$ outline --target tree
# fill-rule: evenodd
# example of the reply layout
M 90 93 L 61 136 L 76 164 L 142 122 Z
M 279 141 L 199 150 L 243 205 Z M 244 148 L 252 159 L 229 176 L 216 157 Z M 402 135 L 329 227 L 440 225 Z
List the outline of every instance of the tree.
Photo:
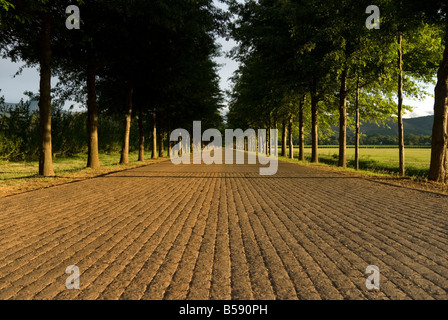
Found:
M 11 2 L 4 0 L 0 0 L 0 6 L 3 7 L 4 10 L 7 11 L 10 9 L 14 9 L 15 7 Z
M 437 73 L 437 83 L 435 89 L 434 114 L 434 122 L 432 131 L 431 158 L 429 174 L 429 179 L 433 181 L 444 182 L 448 182 L 448 168 L 447 151 L 448 135 L 447 131 L 448 115 L 448 6 L 446 1 L 435 0 L 431 0 L 424 3 L 416 1 L 411 1 L 410 8 L 425 13 L 424 18 L 427 22 L 441 29 L 442 33 L 442 45 L 444 45 L 443 55 Z
M 432 25 L 428 25 L 425 10 L 421 10 L 421 4 L 414 5 L 414 1 L 405 3 L 399 0 L 393 1 L 382 1 L 380 6 L 383 6 L 382 14 L 384 17 L 381 27 L 382 37 L 393 45 L 389 47 L 395 51 L 396 71 L 397 95 L 398 105 L 397 103 L 399 159 L 399 175 L 405 176 L 404 146 L 403 113 L 404 109 L 403 102 L 404 95 L 417 97 L 425 94 L 416 83 L 416 81 L 431 82 L 437 69 L 437 65 L 440 58 L 440 42 L 435 40 L 440 37 L 440 31 Z
M 306 96 L 307 95 L 303 94 L 303 98 L 300 100 L 299 111 L 299 139 L 299 160 L 304 162 L 305 158 L 305 154 L 304 148 L 305 144 L 304 133 L 304 111 L 306 100 Z
M 431 159 L 429 177 L 430 180 L 441 182 L 446 182 L 448 174 L 447 150 L 448 136 L 447 132 L 448 114 L 448 46 L 448 38 L 446 35 L 444 40 L 445 44 L 445 49 L 443 55 L 443 60 L 439 69 L 437 76 L 438 81 L 435 90 L 434 117 L 434 123 L 432 131 L 432 140 Z
M 295 12 L 301 12 L 297 20 L 303 20 L 303 12 L 280 1 L 267 0 L 257 2 L 249 1 L 244 4 L 232 1 L 231 10 L 240 17 L 230 26 L 232 36 L 238 41 L 239 45 L 233 56 L 242 62 L 242 66 L 235 77 L 235 83 L 233 101 L 230 106 L 229 123 L 238 124 L 236 118 L 247 119 L 244 124 L 246 126 L 251 125 L 255 127 L 266 126 L 270 127 L 271 116 L 280 121 L 289 121 L 289 117 L 292 112 L 291 108 L 294 104 L 291 99 L 300 100 L 298 92 L 303 92 L 312 80 L 312 76 L 316 71 L 316 65 L 311 72 L 310 67 L 303 68 L 307 63 L 300 63 L 308 59 L 319 65 L 316 52 L 310 53 L 313 47 L 308 38 L 302 38 L 303 31 L 291 34 L 291 30 L 298 30 L 300 26 L 293 26 L 297 22 Z M 283 155 L 286 155 L 286 133 L 283 129 L 282 139 Z M 306 18 L 311 19 L 313 14 L 308 14 Z M 317 150 L 317 144 L 314 144 L 313 150 Z M 291 91 L 296 92 L 292 99 Z M 317 133 L 317 116 L 315 120 Z M 306 29 L 311 34 L 312 30 Z
M 157 111 L 155 108 L 152 112 L 152 129 L 153 127 L 152 134 L 153 137 L 152 142 L 152 159 L 156 159 L 158 158 L 157 143 Z
M 29 65 L 33 65 L 38 64 L 40 68 L 40 95 L 39 104 L 40 126 L 40 142 L 39 175 L 48 176 L 54 176 L 52 157 L 51 122 L 51 85 L 52 63 L 52 42 L 55 38 L 54 36 L 63 25 L 53 22 L 59 20 L 64 21 L 65 7 L 62 1 L 53 1 L 51 2 L 43 0 L 37 1 L 25 0 L 27 1 L 3 1 L 2 4 L 5 11 L 1 11 L 1 22 L 2 34 L 0 37 L 0 48 L 4 55 L 9 57 L 14 61 L 23 60 Z M 37 38 L 34 34 L 38 34 Z

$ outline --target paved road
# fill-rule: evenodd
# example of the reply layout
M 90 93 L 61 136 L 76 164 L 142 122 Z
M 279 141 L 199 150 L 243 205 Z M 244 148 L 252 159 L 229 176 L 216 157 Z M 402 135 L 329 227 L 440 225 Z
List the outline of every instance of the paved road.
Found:
M 172 165 L 169 161 L 88 180 L 35 191 L 0 199 L 0 299 L 448 299 L 448 197 L 377 183 L 363 179 L 288 163 L 281 163 L 276 176 L 259 176 L 259 165 Z M 380 291 L 367 291 L 365 270 L 371 264 L 380 268 Z M 68 276 L 65 272 L 68 265 L 77 265 L 80 271 L 80 290 L 67 290 L 65 284 Z

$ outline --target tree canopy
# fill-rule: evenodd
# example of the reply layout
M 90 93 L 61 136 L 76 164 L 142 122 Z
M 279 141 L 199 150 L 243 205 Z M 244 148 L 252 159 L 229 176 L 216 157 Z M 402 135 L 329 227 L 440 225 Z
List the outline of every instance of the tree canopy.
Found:
M 240 1 L 230 0 L 230 9 L 234 16 L 229 29 L 230 34 L 239 44 L 233 52 L 233 57 L 242 63 L 234 78 L 234 89 L 230 106 L 229 121 L 232 125 L 249 126 L 255 123 L 268 123 L 271 117 L 287 118 L 298 112 L 297 106 L 303 94 L 307 94 L 311 108 L 306 108 L 306 113 L 310 113 L 313 155 L 311 161 L 318 161 L 318 136 L 330 125 L 338 125 L 339 143 L 339 166 L 345 166 L 346 131 L 350 128 L 352 119 L 356 118 L 356 133 L 359 137 L 359 119 L 382 122 L 392 116 L 398 119 L 399 132 L 403 130 L 402 123 L 403 112 L 411 108 L 402 104 L 404 97 L 421 99 L 430 94 L 424 90 L 424 83 L 433 83 L 437 72 L 439 71 L 438 83 L 444 82 L 440 77 L 440 70 L 444 69 L 442 61 L 447 31 L 446 3 L 441 1 L 432 1 L 427 5 L 417 1 L 405 2 L 397 0 L 377 1 L 378 21 L 376 28 L 368 28 L 366 23 L 370 18 L 367 9 L 371 2 L 348 0 L 341 1 L 255 0 Z M 437 143 L 446 147 L 446 125 L 435 120 L 434 126 L 440 134 Z M 434 107 L 442 111 L 435 113 L 437 119 L 446 118 L 446 104 L 443 100 L 443 92 L 438 100 L 445 107 Z M 446 162 L 446 152 L 439 147 L 436 153 Z M 434 180 L 444 180 L 446 171 L 438 174 Z M 404 138 L 400 134 L 400 147 L 404 147 Z M 404 175 L 404 157 L 400 157 Z

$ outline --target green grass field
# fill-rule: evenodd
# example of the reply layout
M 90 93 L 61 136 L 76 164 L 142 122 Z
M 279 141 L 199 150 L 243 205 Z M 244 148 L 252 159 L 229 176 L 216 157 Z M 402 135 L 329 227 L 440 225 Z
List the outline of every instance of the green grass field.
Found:
M 379 148 L 360 148 L 360 169 L 379 173 L 394 174 L 398 173 L 399 167 L 398 148 L 387 148 L 381 147 Z M 405 157 L 406 175 L 412 177 L 427 177 L 429 169 L 431 148 L 405 148 Z M 319 161 L 326 164 L 337 165 L 339 151 L 337 147 L 331 148 L 319 148 Z M 355 148 L 347 148 L 347 163 L 348 167 L 354 167 Z M 305 155 L 307 159 L 311 159 L 311 148 L 306 147 L 305 150 Z M 295 156 L 298 157 L 298 152 L 295 148 Z
M 36 161 L 26 162 L 28 161 L 18 162 L 0 161 L 0 180 L 7 180 L 17 178 L 33 177 L 37 175 L 39 163 Z M 63 175 L 78 172 L 84 170 L 87 162 L 87 155 L 77 155 L 69 157 L 54 157 L 53 164 L 54 170 L 56 175 Z M 99 155 L 102 168 L 108 168 L 119 167 L 120 153 L 103 154 L 105 153 Z M 131 153 L 129 156 L 129 162 L 136 162 L 138 158 L 138 153 Z
M 361 144 L 360 149 L 395 149 L 398 147 L 395 145 L 362 145 Z M 429 149 L 432 147 L 428 145 L 414 145 L 412 146 L 405 146 L 405 148 L 416 149 Z M 328 148 L 338 148 L 338 145 L 320 145 L 319 148 L 323 149 Z M 353 145 L 347 145 L 347 149 L 353 149 L 356 147 Z M 308 148 L 311 148 L 311 145 L 307 145 L 304 147 Z M 295 147 L 296 149 L 300 146 L 296 145 Z
M 161 158 L 158 160 L 150 160 L 150 153 L 146 154 L 146 160 L 142 162 L 138 162 L 138 153 L 129 153 L 129 164 L 125 165 L 119 165 L 120 153 L 114 153 L 107 154 L 103 153 L 99 155 L 101 168 L 97 169 L 86 168 L 87 159 L 87 155 L 82 154 L 64 158 L 56 157 L 53 160 L 53 166 L 56 177 L 44 177 L 38 176 L 38 161 L 24 161 L 20 162 L 0 161 L 0 197 L 20 192 L 27 191 L 90 178 L 112 172 L 124 170 L 165 160 L 167 158 Z

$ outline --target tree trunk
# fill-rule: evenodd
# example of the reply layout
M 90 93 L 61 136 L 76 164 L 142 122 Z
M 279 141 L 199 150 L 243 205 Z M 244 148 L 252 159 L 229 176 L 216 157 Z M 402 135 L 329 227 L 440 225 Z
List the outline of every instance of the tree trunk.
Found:
M 319 101 L 316 94 L 316 88 L 314 84 L 311 91 L 311 104 L 312 124 L 312 128 L 311 132 L 312 140 L 312 151 L 311 162 L 316 163 L 318 163 L 318 103 Z
M 274 151 L 273 149 L 273 151 L 271 150 L 270 156 L 272 155 L 272 151 L 276 157 L 277 155 L 278 157 L 278 139 L 273 142 Z M 274 128 L 272 128 L 276 130 L 278 129 L 278 125 L 277 116 L 275 116 L 274 121 Z M 270 138 L 271 140 L 271 135 Z
M 267 151 L 267 155 L 270 156 L 271 152 L 270 134 L 271 122 L 271 117 L 269 114 L 268 127 L 268 128 L 266 136 Z
M 291 114 L 289 121 L 288 131 L 289 139 L 289 158 L 292 159 L 294 158 L 294 153 L 293 138 L 292 127 L 293 121 L 293 117 Z
M 287 141 L 287 125 L 286 120 L 283 120 L 282 123 L 282 149 L 281 156 L 286 157 Z
M 95 169 L 100 167 L 99 159 L 98 144 L 98 110 L 96 98 L 96 85 L 95 81 L 96 75 L 96 68 L 94 60 L 93 53 L 89 53 L 89 60 L 87 66 L 87 103 L 88 115 L 87 120 L 88 142 L 88 156 L 87 167 Z
M 403 109 L 402 111 L 403 103 L 403 72 L 402 49 L 402 37 L 401 33 L 398 37 L 398 46 L 399 44 L 398 53 L 398 67 L 399 71 L 398 82 L 398 126 L 399 158 L 399 176 L 405 176 L 404 153 L 404 140 L 403 117 Z
M 432 132 L 432 138 L 431 159 L 429 177 L 430 180 L 444 183 L 448 182 L 447 146 L 448 140 L 447 128 L 448 108 L 448 43 L 448 31 L 447 33 L 445 43 L 445 49 L 443 55 L 443 60 L 438 72 L 438 80 L 435 89 L 434 120 Z
M 359 95 L 360 91 L 359 86 L 359 75 L 357 80 L 356 87 L 356 98 L 355 103 L 356 115 L 356 119 L 355 140 L 355 169 L 359 171 L 359 152 L 360 132 L 360 118 L 359 99 Z
M 346 107 L 347 97 L 347 72 L 345 68 L 341 74 L 340 93 L 339 116 L 340 123 L 339 124 L 339 157 L 338 166 L 346 169 L 346 139 L 347 135 L 346 131 L 347 125 L 347 111 Z
M 156 159 L 158 158 L 157 147 L 157 124 L 156 109 L 154 109 L 152 114 L 153 130 L 153 134 L 152 153 L 152 159 Z
M 120 164 L 128 164 L 129 160 L 128 161 L 129 151 L 129 142 L 131 122 L 132 110 L 133 85 L 130 81 L 128 85 L 128 90 L 126 102 L 126 109 L 124 121 L 124 131 L 123 138 L 121 155 Z
M 299 106 L 299 158 L 300 162 L 305 160 L 304 139 L 304 120 L 303 116 L 304 108 L 306 100 L 306 95 L 304 94 Z
M 144 133 L 143 118 L 143 109 L 141 105 L 139 107 L 138 121 L 139 133 L 139 152 L 138 161 L 144 161 L 145 141 Z
M 172 149 L 172 144 L 170 139 L 171 131 L 171 122 L 169 117 L 168 116 L 167 125 L 167 131 L 168 153 L 168 157 L 171 157 Z
M 40 140 L 39 175 L 46 176 L 54 176 L 54 173 L 52 159 L 52 148 L 51 125 L 51 69 L 50 65 L 51 61 L 51 51 L 50 42 L 51 22 L 50 17 L 47 13 L 44 19 L 44 23 L 42 33 L 40 36 L 40 89 L 39 110 L 40 122 Z
M 159 114 L 158 120 L 159 128 L 158 127 L 159 137 L 159 157 L 163 158 L 164 156 L 164 143 L 163 139 L 164 137 L 164 133 L 163 128 L 162 130 L 163 124 L 162 118 Z

